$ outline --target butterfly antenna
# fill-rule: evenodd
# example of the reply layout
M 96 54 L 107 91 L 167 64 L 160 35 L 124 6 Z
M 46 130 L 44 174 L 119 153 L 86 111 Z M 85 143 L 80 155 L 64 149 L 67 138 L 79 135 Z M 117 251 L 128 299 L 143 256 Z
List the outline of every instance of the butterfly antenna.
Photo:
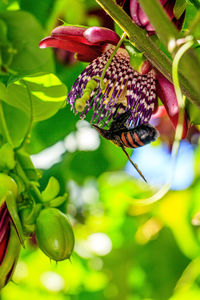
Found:
M 138 168 L 136 164 L 134 163 L 133 162 L 128 154 L 124 148 L 125 147 L 121 147 L 123 151 L 127 157 L 130 162 L 133 166 L 143 179 L 147 184 L 147 181 L 140 170 Z

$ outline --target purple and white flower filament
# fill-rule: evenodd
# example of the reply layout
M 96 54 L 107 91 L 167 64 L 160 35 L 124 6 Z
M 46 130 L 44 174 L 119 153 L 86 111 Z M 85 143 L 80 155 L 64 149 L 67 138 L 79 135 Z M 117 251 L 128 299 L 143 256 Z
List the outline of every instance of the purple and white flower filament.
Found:
M 131 68 L 129 55 L 125 49 L 119 48 L 117 51 L 105 73 L 103 80 L 105 88 L 102 91 L 99 80 L 95 78 L 101 77 L 107 62 L 109 59 L 114 49 L 111 47 L 103 53 L 103 54 L 92 61 L 79 76 L 73 85 L 67 99 L 75 113 L 76 111 L 76 100 L 80 99 L 84 95 L 84 91 L 87 87 L 87 84 L 94 78 L 97 84 L 95 88 L 92 90 L 84 108 L 80 115 L 81 119 L 85 117 L 92 108 L 93 112 L 91 122 L 99 125 L 103 127 L 113 118 L 114 114 L 129 110 L 131 110 L 131 115 L 127 123 L 127 126 L 135 126 L 148 123 L 154 110 L 156 101 L 156 89 L 155 74 L 153 70 L 146 74 L 142 75 Z

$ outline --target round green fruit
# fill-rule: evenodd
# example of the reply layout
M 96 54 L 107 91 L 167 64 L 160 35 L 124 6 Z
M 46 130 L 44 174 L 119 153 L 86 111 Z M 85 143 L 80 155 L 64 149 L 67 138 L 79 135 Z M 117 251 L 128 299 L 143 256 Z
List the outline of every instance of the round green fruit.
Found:
M 69 259 L 72 253 L 74 246 L 74 236 L 71 224 L 69 222 L 65 214 L 64 214 L 55 208 L 47 208 L 42 210 L 39 215 L 36 221 L 36 228 L 35 232 L 37 241 L 40 248 L 47 256 L 56 261 L 60 261 L 62 260 Z

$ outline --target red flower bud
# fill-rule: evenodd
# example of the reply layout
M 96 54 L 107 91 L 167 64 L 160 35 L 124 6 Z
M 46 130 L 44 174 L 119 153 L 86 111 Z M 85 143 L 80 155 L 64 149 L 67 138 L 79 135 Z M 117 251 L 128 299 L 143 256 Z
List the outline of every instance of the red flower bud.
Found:
M 155 32 L 154 28 L 150 23 L 150 22 L 148 18 L 142 9 L 140 5 L 137 0 L 130 0 L 130 14 L 132 18 L 133 21 L 139 26 L 143 28 L 150 34 L 155 34 Z M 176 18 L 173 11 L 176 1 L 177 0 L 159 0 L 161 4 L 165 10 L 170 19 L 180 31 L 181 28 L 184 20 L 185 13 L 183 13 L 179 19 L 176 19 Z

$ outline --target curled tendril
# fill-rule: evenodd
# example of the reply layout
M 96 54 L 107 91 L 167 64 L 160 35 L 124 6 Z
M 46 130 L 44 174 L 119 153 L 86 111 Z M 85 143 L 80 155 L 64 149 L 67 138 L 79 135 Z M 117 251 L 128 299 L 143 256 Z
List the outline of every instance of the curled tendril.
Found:
M 175 90 L 179 107 L 179 111 L 178 122 L 175 132 L 175 136 L 174 141 L 172 147 L 171 162 L 171 166 L 169 178 L 167 182 L 152 196 L 148 198 L 142 199 L 131 199 L 131 202 L 134 202 L 134 204 L 141 205 L 147 205 L 152 204 L 158 201 L 165 196 L 170 189 L 171 187 L 174 176 L 174 172 L 176 164 L 177 155 L 183 131 L 184 110 L 185 104 L 185 96 L 183 95 L 182 94 L 179 81 L 178 69 L 180 60 L 186 51 L 187 51 L 193 46 L 194 42 L 191 36 L 189 36 L 185 39 L 185 43 L 179 48 L 174 57 L 172 67 L 172 77 Z

